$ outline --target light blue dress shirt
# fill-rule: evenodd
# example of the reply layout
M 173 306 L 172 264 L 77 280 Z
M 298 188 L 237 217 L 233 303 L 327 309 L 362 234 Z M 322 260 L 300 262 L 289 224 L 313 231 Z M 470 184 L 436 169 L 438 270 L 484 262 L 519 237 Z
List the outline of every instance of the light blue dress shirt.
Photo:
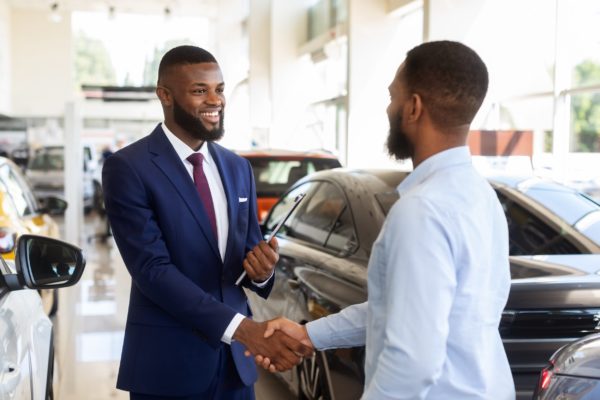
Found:
M 475 171 L 467 147 L 457 147 L 437 154 L 425 160 L 397 187 L 401 198 L 392 207 L 373 247 L 368 269 L 368 302 L 348 307 L 337 314 L 307 323 L 308 333 L 315 346 L 320 349 L 366 345 L 365 390 L 362 398 L 375 400 L 394 399 L 462 400 L 475 399 L 509 400 L 515 398 L 514 383 L 498 329 L 502 311 L 506 303 L 510 287 L 510 274 L 508 256 L 508 234 L 505 216 L 496 195 L 488 182 Z

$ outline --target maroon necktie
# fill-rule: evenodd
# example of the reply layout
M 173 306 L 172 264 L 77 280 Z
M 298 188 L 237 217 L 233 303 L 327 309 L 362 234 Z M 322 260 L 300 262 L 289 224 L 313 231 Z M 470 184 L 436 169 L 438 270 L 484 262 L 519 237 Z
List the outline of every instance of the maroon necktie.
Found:
M 215 237 L 217 237 L 217 229 L 215 211 L 210 190 L 202 165 L 204 157 L 201 153 L 195 153 L 186 158 L 193 166 L 193 176 L 195 185 L 202 201 L 206 212 L 209 218 Z

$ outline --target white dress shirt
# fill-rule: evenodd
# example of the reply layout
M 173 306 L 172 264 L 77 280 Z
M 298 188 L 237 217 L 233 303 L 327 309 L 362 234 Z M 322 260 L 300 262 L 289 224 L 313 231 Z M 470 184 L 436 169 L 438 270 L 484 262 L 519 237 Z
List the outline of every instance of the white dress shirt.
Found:
M 217 226 L 218 243 L 219 251 L 222 260 L 224 260 L 228 235 L 228 222 L 227 199 L 217 166 L 212 157 L 207 145 L 202 145 L 198 152 L 204 156 L 203 168 L 210 190 L 213 202 Z M 195 151 L 173 134 L 163 121 L 162 128 L 173 147 L 178 155 L 193 181 L 193 165 L 186 159 Z M 237 328 L 245 317 L 244 315 L 237 313 L 229 324 L 221 339 L 225 343 L 230 344 Z M 259 287 L 266 285 L 270 278 L 261 283 L 253 282 L 253 284 Z
M 339 313 L 306 324 L 309 336 L 318 349 L 366 345 L 365 380 L 363 399 L 410 399 L 449 400 L 488 399 L 507 400 L 515 398 L 514 383 L 498 329 L 502 311 L 506 303 L 510 287 L 510 274 L 508 258 L 508 234 L 505 216 L 493 188 L 473 169 L 468 147 L 458 147 L 437 154 L 422 162 L 398 187 L 400 198 L 392 208 L 373 247 L 368 269 L 368 302 L 345 308 Z

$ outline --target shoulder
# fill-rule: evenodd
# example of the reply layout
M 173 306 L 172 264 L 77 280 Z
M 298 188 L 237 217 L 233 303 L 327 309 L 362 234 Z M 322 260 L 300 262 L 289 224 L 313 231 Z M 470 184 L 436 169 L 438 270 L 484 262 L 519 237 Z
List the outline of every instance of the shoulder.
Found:
M 210 145 L 214 152 L 224 161 L 231 165 L 231 164 L 246 167 L 250 165 L 249 161 L 243 157 L 239 155 L 233 151 L 226 148 L 222 146 L 217 143 L 212 142 Z

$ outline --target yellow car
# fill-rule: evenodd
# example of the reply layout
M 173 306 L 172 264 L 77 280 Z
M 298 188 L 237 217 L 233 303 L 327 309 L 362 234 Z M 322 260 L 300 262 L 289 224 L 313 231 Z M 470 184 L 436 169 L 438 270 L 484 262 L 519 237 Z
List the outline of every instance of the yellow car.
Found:
M 15 254 L 15 248 L 18 237 L 27 233 L 58 238 L 59 234 L 58 225 L 49 214 L 64 214 L 67 202 L 56 197 L 50 197 L 43 199 L 43 208 L 37 201 L 29 185 L 21 173 L 19 167 L 7 158 L 0 157 L 0 253 L 4 259 L 14 260 Z M 57 297 L 54 289 L 41 292 L 45 310 L 48 315 L 55 314 L 57 307 Z

